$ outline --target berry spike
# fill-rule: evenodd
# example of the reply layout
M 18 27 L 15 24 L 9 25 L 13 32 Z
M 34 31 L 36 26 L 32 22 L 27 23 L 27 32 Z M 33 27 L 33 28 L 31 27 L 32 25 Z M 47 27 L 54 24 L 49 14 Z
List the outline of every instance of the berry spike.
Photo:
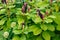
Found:
M 40 16 L 40 17 L 43 21 L 44 18 L 44 15 L 42 14 L 41 13 L 39 9 L 37 9 L 37 15 Z
M 25 8 L 26 7 L 22 6 L 22 12 L 25 13 Z
M 44 15 L 42 14 L 40 14 L 41 19 L 43 20 L 44 19 Z
M 23 3 L 25 4 L 22 6 L 22 12 L 25 13 L 26 13 L 27 9 L 27 3 Z
M 27 7 L 27 3 L 25 1 L 24 6 L 25 7 Z
M 1 2 L 6 4 L 6 0 L 1 0 Z

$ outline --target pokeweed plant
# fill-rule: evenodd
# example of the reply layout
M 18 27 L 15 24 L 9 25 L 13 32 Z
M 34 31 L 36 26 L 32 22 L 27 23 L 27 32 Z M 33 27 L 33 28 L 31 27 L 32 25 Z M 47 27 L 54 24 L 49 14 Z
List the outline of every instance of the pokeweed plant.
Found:
M 59 13 L 60 9 L 60 1 L 58 0 L 0 0 L 0 40 L 60 40 L 59 36 L 60 38 L 60 18 L 59 20 L 60 16 L 59 17 L 60 13 L 60 11 Z

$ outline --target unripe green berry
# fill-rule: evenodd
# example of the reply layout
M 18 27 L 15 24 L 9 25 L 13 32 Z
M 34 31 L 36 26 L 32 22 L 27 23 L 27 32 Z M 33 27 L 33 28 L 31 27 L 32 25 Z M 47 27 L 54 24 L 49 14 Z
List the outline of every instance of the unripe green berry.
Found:
M 3 36 L 6 38 L 8 38 L 9 34 L 9 32 L 4 32 Z
M 16 26 L 16 22 L 12 22 L 11 25 L 12 28 Z

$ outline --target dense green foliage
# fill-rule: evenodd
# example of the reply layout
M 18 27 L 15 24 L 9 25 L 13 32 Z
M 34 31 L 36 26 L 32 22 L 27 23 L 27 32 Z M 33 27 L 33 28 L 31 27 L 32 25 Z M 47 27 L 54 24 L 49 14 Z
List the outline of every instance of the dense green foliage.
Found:
M 0 40 L 60 40 L 60 1 L 58 0 L 0 0 Z

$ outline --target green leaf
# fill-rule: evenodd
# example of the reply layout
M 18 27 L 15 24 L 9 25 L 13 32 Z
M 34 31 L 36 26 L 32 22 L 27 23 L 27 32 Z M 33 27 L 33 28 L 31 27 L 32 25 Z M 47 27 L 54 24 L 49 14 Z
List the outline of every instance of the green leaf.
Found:
M 51 16 L 48 16 L 48 18 L 57 18 L 53 15 L 49 15 Z
M 60 14 L 56 14 L 58 13 L 54 14 L 56 17 L 54 20 L 58 25 L 56 26 L 56 30 L 59 30 L 60 32 Z
M 24 20 L 22 16 L 17 16 L 18 23 L 19 25 L 24 22 Z
M 33 26 L 30 26 L 30 30 L 32 31 L 34 35 L 38 35 L 41 34 L 42 30 L 35 25 L 31 25 Z
M 58 13 L 54 14 L 56 17 L 54 20 L 57 24 L 60 24 L 60 14 L 56 14 Z
M 52 25 L 48 25 L 48 30 L 53 31 L 55 31 L 55 27 Z
M 0 15 L 1 14 L 5 13 L 6 9 L 1 9 L 0 11 Z
M 4 18 L 0 20 L 0 25 L 3 25 L 5 23 L 6 19 L 7 18 Z
M 58 24 L 56 28 L 56 30 L 60 31 L 60 24 Z
M 8 18 L 7 23 L 7 28 L 10 28 L 11 24 L 11 20 L 12 19 Z
M 14 5 L 10 5 L 12 6 L 7 6 L 7 8 L 14 8 L 16 6 Z
M 49 33 L 45 31 L 45 32 L 42 33 L 42 37 L 46 40 L 50 40 L 51 38 L 50 34 Z
M 40 1 L 34 5 L 38 6 L 36 7 L 40 7 L 40 9 L 42 9 L 48 6 L 49 4 L 48 5 L 47 1 L 43 0 L 45 1 Z
M 42 40 L 44 39 L 40 36 L 35 39 L 37 40 Z
M 41 34 L 42 30 L 37 28 L 34 30 L 33 29 L 33 34 L 36 35 L 37 35 Z
M 52 31 L 48 31 L 48 33 L 49 33 L 51 37 L 55 37 L 55 33 Z
M 47 19 L 45 20 L 44 21 L 44 22 L 49 23 L 53 22 L 53 20 L 51 19 Z
M 20 40 L 26 40 L 26 36 L 24 35 L 23 34 L 20 38 Z
M 26 40 L 26 39 L 25 35 L 21 35 L 21 37 L 17 36 L 15 36 L 11 39 L 14 40 Z
M 5 16 L 3 15 L 4 16 L 0 16 L 0 20 L 1 19 Z
M 3 26 L 0 26 L 0 30 L 3 29 L 4 31 L 3 27 L 4 29 L 5 25 L 1 25 Z M 5 30 L 6 30 L 6 29 L 5 28 Z
M 14 40 L 20 40 L 20 37 L 19 36 L 15 36 L 11 39 Z
M 47 25 L 43 24 L 40 25 L 42 26 L 40 26 L 42 30 L 46 31 L 48 29 Z
M 59 35 L 55 35 L 52 39 L 53 40 L 60 40 L 60 36 Z
M 30 32 L 28 27 L 26 25 L 24 29 L 24 34 L 28 34 Z
M 42 21 L 40 17 L 38 16 L 33 17 L 32 19 L 36 24 L 41 22 Z
M 55 4 L 55 9 L 57 13 L 59 10 L 59 5 Z
M 13 33 L 16 34 L 21 34 L 22 32 L 22 30 L 13 30 Z
M 5 40 L 7 39 L 3 38 L 3 33 L 5 32 L 1 31 L 0 32 L 0 40 Z

